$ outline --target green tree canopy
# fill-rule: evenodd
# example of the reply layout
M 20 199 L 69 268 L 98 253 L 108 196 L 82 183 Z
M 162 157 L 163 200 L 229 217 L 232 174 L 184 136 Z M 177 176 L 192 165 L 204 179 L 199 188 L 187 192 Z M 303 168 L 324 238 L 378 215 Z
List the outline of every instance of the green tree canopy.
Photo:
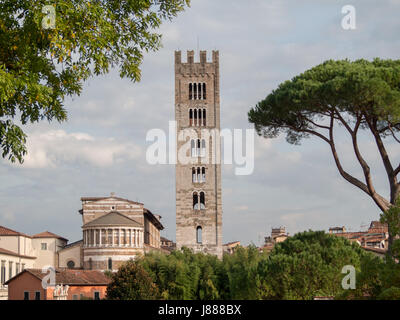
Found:
M 155 300 L 158 296 L 158 288 L 144 268 L 135 261 L 129 261 L 120 267 L 117 273 L 113 274 L 111 283 L 108 285 L 106 295 L 107 299 L 114 300 Z
M 270 299 L 297 299 L 295 300 L 312 299 L 317 295 L 330 296 L 334 296 L 343 293 L 342 280 L 345 275 L 341 273 L 343 267 L 347 265 L 353 265 L 359 272 L 362 257 L 371 255 L 354 243 L 350 243 L 347 239 L 327 234 L 322 231 L 310 231 L 297 234 L 276 245 L 272 251 L 267 262 L 259 265 L 259 273 L 263 281 L 263 287 L 267 289 L 265 298 Z
M 370 196 L 381 210 L 385 211 L 394 204 L 400 193 L 400 185 L 397 178 L 400 171 L 400 164 L 394 162 L 389 156 L 384 140 L 389 137 L 400 143 L 399 135 L 400 127 L 400 60 L 386 60 L 376 59 L 372 61 L 360 60 L 352 62 L 348 60 L 335 61 L 331 60 L 325 62 L 282 84 L 248 112 L 249 121 L 254 123 L 258 134 L 268 138 L 273 138 L 282 133 L 286 134 L 287 142 L 294 144 L 299 144 L 301 139 L 313 136 L 320 138 L 328 144 L 338 169 L 343 178 Z M 361 130 L 366 130 L 372 134 L 374 140 L 387 175 L 390 192 L 390 198 L 385 198 L 376 191 L 371 173 L 370 167 L 359 148 L 358 138 Z M 354 153 L 363 172 L 363 180 L 359 179 L 349 173 L 343 168 L 335 142 L 335 132 L 338 126 L 343 126 L 349 134 L 352 141 Z
M 26 151 L 26 136 L 16 120 L 23 125 L 45 119 L 63 121 L 67 118 L 63 103 L 66 96 L 79 95 L 85 80 L 92 76 L 108 73 L 112 67 L 118 67 L 120 76 L 136 81 L 140 81 L 140 66 L 144 52 L 158 50 L 161 45 L 161 35 L 156 32 L 163 20 L 170 20 L 188 5 L 190 0 L 59 0 L 50 2 L 45 0 L 0 1 L 0 144 L 3 157 L 7 157 L 13 162 L 17 160 L 22 162 Z M 54 11 L 54 19 L 51 11 Z

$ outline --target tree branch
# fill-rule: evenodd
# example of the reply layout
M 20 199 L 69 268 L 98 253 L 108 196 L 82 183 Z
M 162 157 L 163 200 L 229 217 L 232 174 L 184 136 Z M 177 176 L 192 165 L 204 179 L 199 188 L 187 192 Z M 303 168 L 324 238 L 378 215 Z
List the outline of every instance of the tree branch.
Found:
M 390 205 L 388 201 L 374 191 L 372 184 L 372 180 L 369 186 L 364 183 L 348 173 L 344 170 L 342 166 L 335 146 L 333 130 L 334 128 L 334 116 L 333 112 L 331 118 L 330 124 L 331 123 L 329 132 L 330 138 L 330 143 L 332 154 L 334 158 L 337 167 L 342 177 L 346 180 L 366 193 L 373 198 L 373 199 L 378 206 L 380 208 L 384 211 L 387 210 Z M 369 180 L 369 173 L 366 169 L 367 174 L 366 179 Z M 360 159 L 364 160 L 359 153 Z M 358 129 L 359 123 L 357 126 L 357 131 Z M 367 166 L 368 170 L 370 168 Z M 358 150 L 358 146 L 356 149 Z M 366 165 L 366 163 L 363 164 Z
M 396 195 L 398 191 L 398 187 L 397 178 L 394 170 L 385 147 L 381 138 L 379 132 L 376 128 L 376 124 L 377 120 L 375 119 L 369 119 L 365 117 L 368 125 L 371 131 L 375 138 L 376 144 L 377 146 L 388 177 L 390 187 L 391 199 L 392 204 L 396 199 Z

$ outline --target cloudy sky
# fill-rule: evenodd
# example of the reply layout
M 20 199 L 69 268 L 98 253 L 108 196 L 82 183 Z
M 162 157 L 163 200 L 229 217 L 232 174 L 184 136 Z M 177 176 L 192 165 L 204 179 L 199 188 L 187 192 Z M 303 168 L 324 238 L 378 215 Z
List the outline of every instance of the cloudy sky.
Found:
M 163 48 L 157 52 L 146 54 L 142 68 L 142 81 L 136 84 L 119 78 L 117 72 L 91 79 L 85 87 L 82 96 L 66 100 L 69 122 L 32 124 L 27 127 L 29 153 L 23 165 L 13 164 L 0 160 L 0 224 L 29 234 L 48 230 L 74 241 L 81 238 L 80 196 L 105 196 L 114 191 L 118 196 L 142 202 L 153 212 L 161 215 L 165 228 L 163 235 L 175 240 L 175 170 L 173 165 L 148 165 L 145 156 L 147 147 L 146 134 L 152 128 L 168 129 L 168 121 L 174 120 L 174 50 L 203 49 L 220 51 L 221 76 L 221 128 L 252 128 L 247 119 L 248 110 L 284 81 L 328 59 L 387 58 L 398 59 L 400 51 L 400 0 L 297 0 L 192 0 L 192 6 L 171 22 L 165 23 L 160 30 L 163 35 Z M 269 234 L 272 227 L 285 226 L 291 234 L 308 229 L 325 230 L 332 226 L 345 226 L 355 231 L 379 216 L 379 210 L 368 197 L 340 178 L 326 144 L 313 138 L 303 142 L 301 146 L 288 145 L 283 137 L 272 140 L 255 137 L 255 167 L 253 175 L 235 176 L 232 166 L 224 166 L 222 175 L 223 203 L 223 242 L 239 240 L 244 244 L 254 243 L 259 245 L 264 236 Z M 387 196 L 386 180 L 371 137 L 362 136 L 362 149 L 372 168 L 378 190 Z M 354 161 L 348 141 L 341 138 L 339 145 L 345 168 L 361 178 L 361 172 Z M 356 9 L 356 30 L 345 30 L 341 28 L 342 6 L 352 4 Z M 400 151 L 392 146 L 391 151 L 394 157 L 400 158 Z

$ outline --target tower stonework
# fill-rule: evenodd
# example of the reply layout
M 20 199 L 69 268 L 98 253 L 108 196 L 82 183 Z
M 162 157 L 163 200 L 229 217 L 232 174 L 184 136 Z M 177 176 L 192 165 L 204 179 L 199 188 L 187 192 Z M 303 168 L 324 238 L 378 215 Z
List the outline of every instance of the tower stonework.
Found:
M 187 62 L 182 62 L 180 51 L 175 51 L 175 117 L 177 124 L 176 202 L 176 236 L 177 248 L 187 247 L 196 252 L 202 252 L 216 255 L 222 258 L 222 213 L 221 190 L 221 166 L 219 161 L 212 161 L 213 153 L 220 155 L 220 143 L 219 139 L 220 123 L 220 91 L 219 68 L 219 51 L 212 51 L 212 61 L 207 61 L 207 51 L 200 51 L 200 62 L 195 62 L 194 51 L 187 51 Z M 186 150 L 186 154 L 189 160 L 188 164 L 180 161 L 179 154 L 182 149 Z M 194 137 L 182 137 L 181 131 L 189 131 L 194 133 Z M 218 132 L 214 139 L 204 132 Z

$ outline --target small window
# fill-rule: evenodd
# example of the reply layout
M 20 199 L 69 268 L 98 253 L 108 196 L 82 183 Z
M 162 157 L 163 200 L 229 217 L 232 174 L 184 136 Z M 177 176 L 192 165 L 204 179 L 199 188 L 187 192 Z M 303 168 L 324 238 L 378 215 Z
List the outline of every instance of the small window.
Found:
M 197 109 L 194 109 L 194 126 L 197 126 L 198 124 L 198 114 Z
M 197 85 L 195 82 L 193 85 L 194 87 L 194 91 L 193 89 L 194 93 L 194 100 L 198 99 L 197 98 Z
M 200 210 L 204 210 L 205 208 L 205 194 L 204 192 L 200 192 Z
M 199 203 L 198 194 L 199 193 L 195 192 L 193 194 L 193 208 L 194 210 L 198 210 L 199 208 Z
M 108 261 L 108 270 L 112 270 L 112 258 L 109 258 Z
M 35 294 L 35 300 L 41 300 L 41 295 L 40 291 L 36 291 Z
M 69 269 L 73 269 L 75 266 L 75 262 L 71 260 L 70 259 L 67 263 L 68 270 Z
M 92 258 L 89 258 L 89 270 L 92 270 L 93 268 Z
M 189 85 L 189 100 L 192 100 L 193 98 L 193 86 L 191 82 Z
M 24 291 L 24 300 L 30 300 L 29 293 L 28 291 Z
M 205 157 L 206 155 L 206 143 L 205 139 L 202 139 L 201 142 L 201 157 Z M 199 148 L 200 150 L 200 146 L 199 144 Z M 200 144 L 200 139 L 199 142 Z
M 94 300 L 100 300 L 100 292 L 96 291 L 94 293 Z
M 202 227 L 198 226 L 200 227 L 197 227 L 196 232 L 196 239 L 198 244 L 201 244 L 202 242 Z
M 111 206 L 111 210 L 115 210 L 115 206 Z
M 203 183 L 207 180 L 206 179 L 205 167 L 202 167 L 202 181 Z
M 203 100 L 206 100 L 206 83 L 203 83 Z
M 41 250 L 47 250 L 47 243 L 41 243 Z
M 206 126 L 206 109 L 203 109 L 203 126 Z
M 192 126 L 193 126 L 193 111 L 191 108 L 189 111 L 189 125 Z
M 78 300 L 78 296 L 79 295 L 75 294 L 72 296 L 72 300 Z
M 195 140 L 191 140 L 191 155 L 192 157 L 196 157 L 197 155 L 196 148 L 195 144 L 196 146 Z
M 85 296 L 83 296 L 85 295 L 81 293 L 80 296 L 80 300 L 83 300 Z
M 194 183 L 198 182 L 197 181 L 196 169 L 194 168 L 192 168 L 192 182 Z

